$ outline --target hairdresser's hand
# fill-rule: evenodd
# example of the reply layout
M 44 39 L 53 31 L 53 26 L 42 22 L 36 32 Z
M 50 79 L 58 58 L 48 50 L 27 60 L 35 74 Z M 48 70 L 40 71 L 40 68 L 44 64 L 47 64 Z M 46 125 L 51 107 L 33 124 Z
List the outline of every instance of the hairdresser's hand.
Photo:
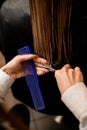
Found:
M 14 57 L 14 58 L 1 68 L 1 70 L 8 74 L 15 79 L 19 78 L 24 76 L 24 71 L 22 63 L 25 61 L 32 60 L 33 60 L 35 64 L 35 62 L 40 63 L 45 65 L 46 63 L 47 65 L 47 61 L 44 59 L 37 56 L 33 54 L 29 54 L 27 55 L 18 55 Z M 39 75 L 41 75 L 48 72 L 48 70 L 43 68 L 36 67 L 37 73 Z
M 58 70 L 55 72 L 55 76 L 59 90 L 60 90 L 61 96 L 68 88 L 73 87 L 71 86 L 79 82 L 83 82 L 83 75 L 79 67 L 75 67 L 74 69 L 71 68 L 69 64 L 66 64 L 62 69 Z

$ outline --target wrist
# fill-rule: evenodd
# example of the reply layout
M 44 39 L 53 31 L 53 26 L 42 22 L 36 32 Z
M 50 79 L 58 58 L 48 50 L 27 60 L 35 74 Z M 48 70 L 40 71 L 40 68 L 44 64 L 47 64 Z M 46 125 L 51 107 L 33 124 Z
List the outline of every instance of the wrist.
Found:
M 8 67 L 4 66 L 0 69 L 7 74 L 14 79 L 15 79 L 12 73 L 11 72 L 11 71 Z

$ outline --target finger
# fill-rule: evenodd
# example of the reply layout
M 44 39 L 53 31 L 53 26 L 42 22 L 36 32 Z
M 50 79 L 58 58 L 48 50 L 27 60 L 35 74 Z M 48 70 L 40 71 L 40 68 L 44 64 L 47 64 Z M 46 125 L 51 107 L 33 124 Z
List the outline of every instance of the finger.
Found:
M 38 70 L 37 73 L 38 76 L 41 75 L 48 73 L 47 72 L 40 70 Z
M 22 62 L 29 60 L 33 60 L 31 59 L 37 58 L 37 56 L 33 54 L 27 54 L 23 55 L 19 55 L 16 57 L 21 59 L 19 60 Z
M 55 78 L 59 76 L 61 72 L 61 68 L 60 70 L 56 70 L 55 73 Z
M 78 76 L 82 74 L 82 73 L 79 67 L 75 67 L 75 69 L 74 69 L 76 74 L 78 74 Z
M 13 58 L 12 61 L 15 60 L 13 61 L 23 62 L 28 60 L 32 60 L 33 58 L 38 57 L 36 55 L 32 54 L 25 54 L 23 55 L 18 55 Z
M 34 62 L 36 62 L 36 64 L 42 64 L 43 65 L 48 64 L 47 60 L 43 58 L 38 57 L 34 59 Z M 38 62 L 37 63 L 37 61 L 38 61 Z
M 75 71 L 81 71 L 80 68 L 81 67 L 75 67 Z
M 72 67 L 68 64 L 67 64 L 63 66 L 63 69 L 70 69 Z
M 46 73 L 43 71 L 37 71 L 37 75 L 40 76 L 40 75 L 44 75 Z
M 46 73 L 50 71 L 49 70 L 44 68 L 41 68 L 36 66 L 36 70 L 38 71 L 42 71 Z
M 77 76 L 77 79 L 79 76 L 81 80 L 84 81 L 84 78 L 83 73 L 82 73 L 80 68 L 79 67 L 75 67 L 75 72 Z

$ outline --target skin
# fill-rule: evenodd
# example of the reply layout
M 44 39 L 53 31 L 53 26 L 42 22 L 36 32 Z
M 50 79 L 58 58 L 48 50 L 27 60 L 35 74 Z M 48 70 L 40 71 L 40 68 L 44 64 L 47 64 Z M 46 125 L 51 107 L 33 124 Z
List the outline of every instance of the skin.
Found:
M 55 72 L 55 76 L 59 90 L 60 90 L 61 95 L 68 89 L 71 87 L 73 87 L 71 86 L 79 82 L 83 82 L 83 75 L 79 67 L 75 67 L 73 70 L 69 64 L 66 64 L 62 69 L 58 70 Z
M 14 57 L 14 58 L 1 68 L 1 70 L 8 74 L 13 78 L 16 79 L 22 77 L 24 77 L 25 76 L 23 67 L 22 63 L 29 60 L 33 60 L 34 61 L 37 73 L 37 75 L 42 75 L 48 72 L 48 70 L 43 68 L 38 67 L 38 64 L 41 64 L 46 65 L 47 63 L 48 62 L 44 59 L 39 57 L 39 56 L 32 54 L 28 54 L 26 55 L 18 55 Z

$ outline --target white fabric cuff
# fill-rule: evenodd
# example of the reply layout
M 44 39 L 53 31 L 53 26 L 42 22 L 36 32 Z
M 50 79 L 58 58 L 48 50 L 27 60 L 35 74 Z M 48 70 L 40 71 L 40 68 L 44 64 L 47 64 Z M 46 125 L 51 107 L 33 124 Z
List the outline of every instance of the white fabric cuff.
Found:
M 4 99 L 4 98 L 6 95 L 9 89 L 15 80 L 7 74 L 1 70 L 0 71 L 0 104 Z
M 79 82 L 81 83 L 78 83 L 72 86 L 63 94 L 61 98 L 62 100 L 65 104 L 71 111 L 76 117 L 79 121 L 80 119 L 85 112 L 87 112 L 87 89 L 84 83 L 83 82 Z

